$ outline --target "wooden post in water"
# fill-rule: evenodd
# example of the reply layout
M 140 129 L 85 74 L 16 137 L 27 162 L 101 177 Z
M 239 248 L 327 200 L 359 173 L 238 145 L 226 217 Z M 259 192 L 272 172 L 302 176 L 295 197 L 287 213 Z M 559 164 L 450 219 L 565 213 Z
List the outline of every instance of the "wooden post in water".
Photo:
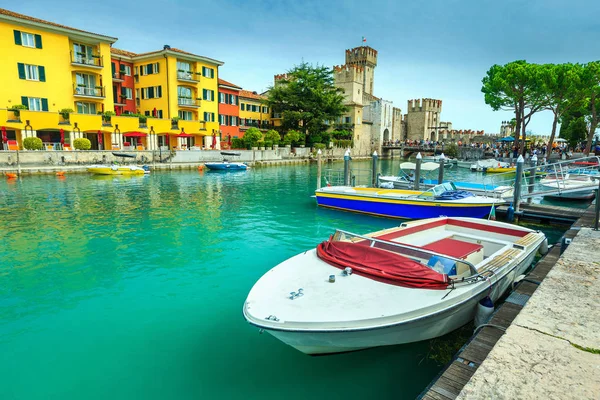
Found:
M 444 173 L 445 157 L 443 153 L 440 155 L 439 162 L 438 180 L 438 184 L 439 184 L 443 183 Z
M 317 184 L 317 189 L 319 189 L 321 188 L 322 178 L 322 153 L 320 149 L 319 149 L 317 153 L 317 173 L 318 177 Z
M 528 186 L 528 193 L 530 194 L 532 193 L 534 189 L 535 179 L 537 167 L 537 155 L 534 154 L 530 159 L 530 172 Z M 527 201 L 529 205 L 532 201 L 532 197 L 530 195 L 527 200 Z
M 372 156 L 372 183 L 371 181 L 372 187 L 377 187 L 378 185 L 377 179 L 378 161 L 378 155 L 376 151 L 375 150 Z
M 344 185 L 346 186 L 350 186 L 350 162 L 351 158 L 350 155 L 350 151 L 351 150 L 347 149 L 344 155 Z
M 517 213 L 520 209 L 521 185 L 522 173 L 523 175 L 524 158 L 519 154 L 516 165 L 515 181 L 514 188 L 514 195 L 513 199 L 514 209 Z
M 416 157 L 415 177 L 413 178 L 415 179 L 414 184 L 414 188 L 415 190 L 419 190 L 420 182 L 420 174 L 421 170 L 422 156 L 420 152 L 419 152 Z
M 17 148 L 16 152 L 17 164 L 17 173 L 20 177 L 21 173 L 20 158 L 19 154 L 20 152 Z
M 600 180 L 598 180 L 599 184 L 597 191 L 596 189 L 595 206 L 595 213 L 594 230 L 598 232 L 599 227 L 600 209 Z

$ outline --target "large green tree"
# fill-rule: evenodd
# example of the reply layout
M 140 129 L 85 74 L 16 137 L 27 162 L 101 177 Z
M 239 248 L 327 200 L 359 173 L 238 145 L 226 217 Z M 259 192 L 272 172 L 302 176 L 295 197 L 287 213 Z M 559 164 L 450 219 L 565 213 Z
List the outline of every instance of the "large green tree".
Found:
M 544 108 L 553 112 L 553 120 L 551 133 L 547 148 L 551 149 L 554 141 L 558 122 L 564 115 L 569 117 L 564 119 L 569 122 L 573 121 L 573 116 L 569 113 L 573 110 L 580 107 L 584 92 L 582 86 L 582 77 L 583 69 L 582 65 L 578 64 L 564 63 L 566 64 L 547 64 L 540 66 L 541 75 L 543 84 Z M 564 129 L 564 133 L 572 137 L 576 136 L 568 133 Z M 561 129 L 561 138 L 562 136 L 563 129 Z
M 334 85 L 333 69 L 322 66 L 313 66 L 304 62 L 288 71 L 286 79 L 280 80 L 273 87 L 269 88 L 268 104 L 275 113 L 280 113 L 282 117 L 282 129 L 287 130 L 299 130 L 305 133 L 309 142 L 313 142 L 312 137 L 320 137 L 320 133 L 328 129 L 324 122 L 334 120 L 342 116 L 346 109 L 343 90 Z
M 594 61 L 586 64 L 583 69 L 583 76 L 582 80 L 587 107 L 586 108 L 588 112 L 586 120 L 588 125 L 588 132 L 585 153 L 589 155 L 591 148 L 595 132 L 598 126 L 600 117 L 600 61 Z
M 560 137 L 567 140 L 569 146 L 574 147 L 585 140 L 588 134 L 588 128 L 586 122 L 587 111 L 583 102 L 578 103 L 562 114 L 561 118 Z M 551 148 L 551 144 L 549 144 L 549 149 Z
M 485 102 L 495 110 L 506 110 L 513 111 L 515 115 L 515 136 L 517 140 L 521 135 L 520 150 L 524 155 L 526 149 L 526 127 L 534 114 L 543 109 L 543 84 L 540 67 L 536 64 L 530 64 L 523 60 L 519 60 L 503 65 L 495 65 L 490 68 L 482 81 L 482 91 L 485 97 Z

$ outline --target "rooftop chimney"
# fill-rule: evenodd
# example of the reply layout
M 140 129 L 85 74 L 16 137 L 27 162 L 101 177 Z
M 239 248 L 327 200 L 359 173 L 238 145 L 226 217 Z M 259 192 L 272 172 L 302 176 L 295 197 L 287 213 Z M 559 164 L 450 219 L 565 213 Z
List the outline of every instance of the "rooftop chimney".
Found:
M 168 45 L 164 45 L 163 48 L 165 50 L 169 50 L 172 48 Z

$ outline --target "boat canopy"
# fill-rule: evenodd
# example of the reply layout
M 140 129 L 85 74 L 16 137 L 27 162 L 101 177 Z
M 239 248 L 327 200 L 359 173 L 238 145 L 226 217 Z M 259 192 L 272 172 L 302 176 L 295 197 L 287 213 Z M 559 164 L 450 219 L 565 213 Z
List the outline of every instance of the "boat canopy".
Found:
M 370 246 L 368 240 L 363 240 L 356 242 L 336 241 L 333 237 L 317 246 L 317 254 L 320 259 L 335 267 L 342 269 L 349 267 L 358 275 L 386 283 L 406 287 L 444 290 L 449 286 L 449 280 L 448 275 L 439 273 L 419 262 L 399 254 L 382 249 Z
M 424 171 L 431 171 L 435 170 L 439 168 L 439 164 L 434 162 L 426 162 L 421 164 L 421 170 Z M 400 164 L 400 169 L 405 170 L 415 170 L 416 168 L 416 164 L 411 162 L 405 162 Z

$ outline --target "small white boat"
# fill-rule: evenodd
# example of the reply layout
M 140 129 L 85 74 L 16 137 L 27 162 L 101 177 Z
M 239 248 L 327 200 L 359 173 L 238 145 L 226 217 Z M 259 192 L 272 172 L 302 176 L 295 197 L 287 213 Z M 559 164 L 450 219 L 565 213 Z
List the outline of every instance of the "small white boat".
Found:
M 433 156 L 423 156 L 422 159 L 423 162 L 438 163 L 439 163 L 440 159 L 441 159 L 441 155 L 435 155 Z M 447 166 L 455 163 L 455 160 L 445 157 L 444 158 L 444 164 Z
M 469 169 L 473 164 L 473 161 L 468 161 L 470 160 L 464 161 L 459 161 L 461 160 L 457 161 L 457 167 L 460 168 L 465 168 Z
M 470 167 L 471 171 L 475 171 L 480 172 L 485 170 L 489 168 L 503 168 L 510 167 L 510 163 L 498 161 L 494 159 L 487 159 L 485 160 L 479 160 L 474 163 L 472 163 Z
M 547 197 L 567 199 L 578 200 L 594 199 L 595 192 L 598 188 L 598 181 L 596 180 L 594 175 L 586 174 L 565 174 L 564 176 L 556 175 L 549 175 L 542 179 L 539 182 L 545 191 L 557 191 L 557 193 L 545 195 Z
M 506 223 L 465 218 L 441 217 L 405 223 L 397 227 L 362 236 L 339 230 L 331 238 L 312 249 L 286 260 L 263 275 L 251 290 L 243 306 L 243 315 L 250 324 L 268 332 L 285 343 L 307 354 L 324 354 L 350 351 L 379 346 L 400 344 L 430 339 L 444 335 L 464 325 L 474 318 L 478 302 L 488 295 L 495 302 L 531 264 L 538 249 L 543 253 L 547 252 L 547 242 L 543 233 Z

